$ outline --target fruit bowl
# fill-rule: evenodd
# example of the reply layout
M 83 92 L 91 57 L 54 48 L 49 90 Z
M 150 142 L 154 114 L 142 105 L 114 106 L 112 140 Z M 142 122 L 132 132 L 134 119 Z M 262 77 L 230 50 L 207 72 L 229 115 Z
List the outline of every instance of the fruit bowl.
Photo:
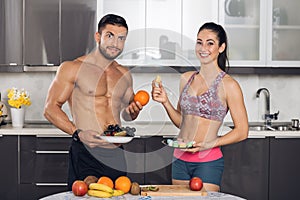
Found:
M 104 136 L 100 135 L 102 136 L 98 136 L 102 139 L 110 143 L 127 143 L 131 141 L 134 137 L 124 136 Z

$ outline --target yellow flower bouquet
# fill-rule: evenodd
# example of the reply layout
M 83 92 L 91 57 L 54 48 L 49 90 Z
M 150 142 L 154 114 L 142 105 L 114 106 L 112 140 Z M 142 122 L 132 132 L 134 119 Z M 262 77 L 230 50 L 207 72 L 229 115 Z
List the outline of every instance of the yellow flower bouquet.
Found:
M 22 105 L 29 106 L 31 105 L 30 95 L 29 94 L 26 90 L 22 89 L 20 89 L 20 90 L 14 87 L 10 89 L 8 89 L 8 95 L 7 93 L 8 100 L 8 104 L 13 107 L 16 108 L 21 108 Z

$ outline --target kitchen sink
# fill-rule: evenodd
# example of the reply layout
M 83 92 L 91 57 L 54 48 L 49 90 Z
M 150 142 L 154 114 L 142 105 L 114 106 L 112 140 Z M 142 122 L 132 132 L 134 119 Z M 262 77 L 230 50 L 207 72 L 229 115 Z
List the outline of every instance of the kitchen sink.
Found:
M 258 131 L 264 131 L 268 130 L 273 131 L 284 131 L 291 130 L 289 125 L 277 125 L 279 126 L 275 125 L 277 126 L 271 125 L 272 126 L 262 125 L 250 125 L 249 128 L 249 130 Z
M 284 131 L 295 130 L 295 128 L 292 128 L 292 126 L 291 122 L 274 122 L 270 125 L 265 125 L 265 123 L 263 122 L 249 122 L 249 131 Z M 229 125 L 230 128 L 234 128 L 233 124 Z

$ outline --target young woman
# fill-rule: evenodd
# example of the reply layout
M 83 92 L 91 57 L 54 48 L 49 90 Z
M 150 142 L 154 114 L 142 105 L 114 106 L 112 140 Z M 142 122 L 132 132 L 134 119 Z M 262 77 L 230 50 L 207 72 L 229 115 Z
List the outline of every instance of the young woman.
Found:
M 198 31 L 195 49 L 195 53 L 201 64 L 200 70 L 187 72 L 182 74 L 180 82 L 180 97 L 178 102 L 177 109 L 173 107 L 161 82 L 156 87 L 154 80 L 152 84 L 152 99 L 163 104 L 171 120 L 180 130 L 177 140 L 185 142 L 195 141 L 193 148 L 187 149 L 174 149 L 174 160 L 172 166 L 172 184 L 188 184 L 189 180 L 195 176 L 199 177 L 203 180 L 205 189 L 209 191 L 219 191 L 224 165 L 223 157 L 220 146 L 226 145 L 238 142 L 247 138 L 248 134 L 248 120 L 242 92 L 238 82 L 226 73 L 227 51 L 227 38 L 226 33 L 222 26 L 214 23 L 205 23 Z M 222 136 L 218 136 L 219 129 L 229 109 L 229 111 L 235 127 L 226 134 Z

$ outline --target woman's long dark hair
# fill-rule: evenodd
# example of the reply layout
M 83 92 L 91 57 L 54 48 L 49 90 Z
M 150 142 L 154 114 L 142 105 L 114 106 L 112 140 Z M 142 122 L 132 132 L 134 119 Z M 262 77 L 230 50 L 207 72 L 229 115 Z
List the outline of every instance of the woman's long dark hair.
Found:
M 219 48 L 224 42 L 225 44 L 225 48 L 223 52 L 219 54 L 218 59 L 218 64 L 221 69 L 225 72 L 228 72 L 229 69 L 229 62 L 227 54 L 227 50 L 228 44 L 227 35 L 223 27 L 222 26 L 212 22 L 209 22 L 202 25 L 199 30 L 198 33 L 203 30 L 205 29 L 213 31 L 217 35 L 219 42 Z M 228 65 L 226 65 L 227 63 Z

